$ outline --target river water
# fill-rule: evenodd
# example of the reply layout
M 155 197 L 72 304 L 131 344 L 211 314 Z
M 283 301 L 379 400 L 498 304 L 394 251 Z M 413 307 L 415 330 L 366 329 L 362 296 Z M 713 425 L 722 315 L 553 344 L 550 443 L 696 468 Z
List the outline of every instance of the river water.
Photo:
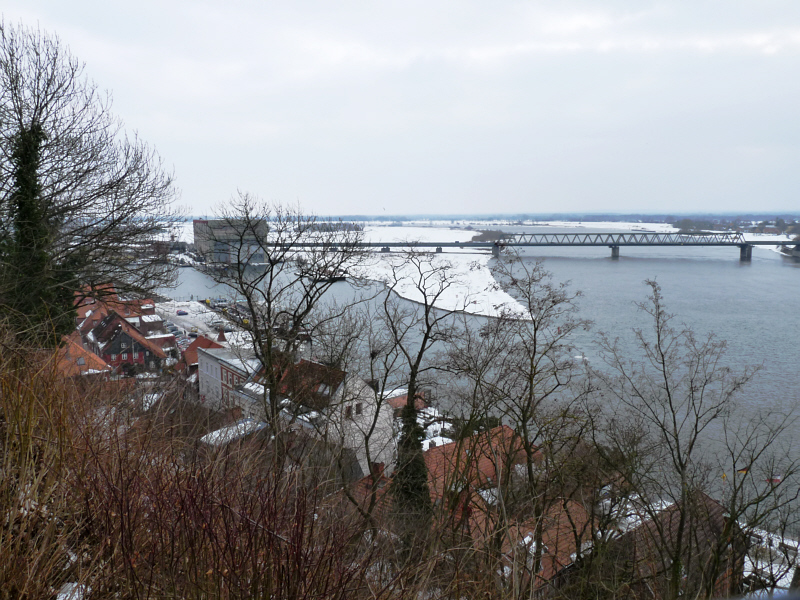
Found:
M 595 337 L 599 331 L 620 339 L 623 351 L 635 358 L 636 350 L 631 333 L 633 327 L 647 328 L 649 318 L 636 308 L 636 303 L 646 301 L 649 290 L 643 281 L 653 278 L 660 284 L 667 310 L 675 315 L 676 324 L 685 323 L 701 336 L 710 333 L 727 342 L 726 363 L 733 368 L 756 367 L 760 369 L 739 399 L 741 416 L 745 417 L 765 409 L 788 415 L 800 405 L 800 262 L 763 247 L 754 248 L 751 262 L 739 262 L 739 248 L 698 247 L 688 248 L 658 247 L 620 247 L 620 259 L 612 260 L 608 248 L 528 248 L 522 254 L 526 260 L 541 260 L 556 281 L 570 282 L 570 289 L 583 293 L 578 302 L 581 316 L 594 322 L 591 332 L 579 334 L 575 342 L 592 365 L 600 362 Z M 178 287 L 166 294 L 181 299 L 226 295 L 205 275 L 193 269 L 181 269 Z M 336 283 L 330 292 L 339 303 L 355 292 L 348 283 Z M 556 233 L 575 229 L 505 227 L 504 231 Z
M 789 258 L 764 247 L 755 247 L 751 262 L 739 262 L 739 248 L 711 247 L 621 247 L 619 260 L 611 260 L 609 248 L 530 248 L 524 254 L 540 258 L 557 281 L 570 281 L 572 288 L 584 293 L 579 302 L 581 316 L 594 322 L 593 329 L 621 339 L 623 348 L 635 352 L 630 335 L 632 327 L 648 327 L 648 317 L 636 308 L 636 302 L 645 302 L 650 289 L 643 282 L 647 279 L 655 279 L 661 287 L 667 311 L 675 315 L 675 324 L 685 323 L 701 335 L 710 333 L 727 342 L 727 364 L 732 367 L 759 366 L 760 370 L 741 398 L 742 408 L 767 408 L 786 413 L 800 405 L 800 260 Z M 597 348 L 588 334 L 582 344 L 590 361 L 596 358 Z

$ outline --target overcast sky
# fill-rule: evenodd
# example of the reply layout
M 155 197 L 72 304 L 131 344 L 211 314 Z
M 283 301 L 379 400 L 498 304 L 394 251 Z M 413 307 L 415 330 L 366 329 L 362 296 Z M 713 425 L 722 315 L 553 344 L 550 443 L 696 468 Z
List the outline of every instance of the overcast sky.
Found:
M 242 189 L 269 200 L 298 203 L 316 214 L 619 212 L 800 212 L 800 4 L 797 0 L 480 2 L 435 0 L 392 2 L 139 1 L 135 2 L 4 0 L 2 10 L 6 24 L 24 23 L 57 34 L 99 86 L 114 93 L 114 110 L 129 130 L 155 146 L 175 175 L 189 214 L 204 214 Z

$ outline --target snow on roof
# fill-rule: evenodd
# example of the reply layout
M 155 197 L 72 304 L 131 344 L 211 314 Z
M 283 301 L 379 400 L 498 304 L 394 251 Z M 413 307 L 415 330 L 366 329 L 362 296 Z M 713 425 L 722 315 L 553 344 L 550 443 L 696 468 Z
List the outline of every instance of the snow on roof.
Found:
M 261 363 L 257 358 L 251 357 L 241 357 L 227 348 L 198 348 L 198 352 L 202 351 L 205 354 L 213 357 L 221 363 L 225 363 L 225 367 L 230 367 L 238 370 L 243 373 L 248 374 L 256 371 L 261 367 Z
M 150 323 L 163 321 L 163 319 L 158 315 L 153 314 L 155 315 L 142 315 L 140 318 L 142 322 L 148 322 Z M 151 305 L 147 305 L 145 306 L 149 306 Z
M 81 600 L 84 598 L 85 594 L 91 591 L 86 585 L 75 582 L 67 582 L 62 585 L 56 597 L 56 600 Z
M 149 410 L 152 406 L 156 404 L 163 395 L 163 393 L 159 392 L 157 393 L 145 394 L 142 399 L 142 409 L 145 411 Z
M 230 426 L 219 429 L 203 436 L 200 441 L 208 445 L 218 447 L 229 443 L 265 428 L 267 424 L 263 422 L 258 422 L 251 418 L 246 418 Z
M 451 443 L 453 440 L 449 438 L 441 436 L 436 436 L 422 441 L 422 448 L 423 452 L 431 448 Z
M 768 560 L 754 560 L 748 554 L 744 558 L 744 567 L 743 571 L 745 576 L 756 575 L 764 579 L 770 583 L 774 583 L 775 588 L 785 590 L 789 589 L 794 573 L 794 568 L 790 565 L 788 566 L 777 561 L 772 562 Z
M 242 386 L 245 390 L 259 396 L 263 396 L 265 391 L 265 386 L 261 384 L 254 382 L 248 382 Z

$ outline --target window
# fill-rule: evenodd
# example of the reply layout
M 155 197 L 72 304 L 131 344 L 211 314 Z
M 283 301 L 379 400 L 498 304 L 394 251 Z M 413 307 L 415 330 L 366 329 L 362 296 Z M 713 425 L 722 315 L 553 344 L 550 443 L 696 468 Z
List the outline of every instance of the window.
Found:
M 345 418 L 352 418 L 352 405 L 347 405 L 345 408 Z
M 112 361 L 115 361 L 116 359 L 116 354 L 111 354 L 110 356 Z
M 138 360 L 139 351 L 134 351 L 133 354 L 133 358 L 134 360 Z
M 121 344 L 121 348 L 124 349 L 128 348 L 127 347 L 127 343 L 123 342 Z
M 83 357 L 79 357 L 76 362 L 78 364 L 76 365 L 82 366 L 86 364 L 85 361 L 85 359 Z
M 121 359 L 124 360 L 122 361 L 127 360 L 127 352 L 121 354 Z
M 358 403 L 356 403 L 355 409 L 356 415 L 361 415 L 362 413 L 363 408 L 363 404 L 360 402 Z

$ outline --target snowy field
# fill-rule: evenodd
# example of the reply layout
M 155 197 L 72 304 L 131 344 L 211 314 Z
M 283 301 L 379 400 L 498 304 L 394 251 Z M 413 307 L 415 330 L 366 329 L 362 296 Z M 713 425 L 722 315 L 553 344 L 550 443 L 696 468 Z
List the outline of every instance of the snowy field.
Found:
M 522 306 L 499 287 L 488 266 L 491 256 L 489 249 L 464 248 L 448 248 L 442 253 L 429 255 L 430 261 L 419 266 L 404 260 L 402 252 L 373 253 L 362 266 L 351 270 L 354 276 L 383 282 L 389 286 L 395 281 L 394 290 L 402 297 L 417 302 L 422 302 L 426 293 L 429 298 L 438 294 L 435 305 L 440 308 L 490 316 L 498 315 L 502 310 L 510 310 L 521 314 L 525 312 Z M 458 229 L 425 227 L 367 227 L 363 235 L 366 242 L 407 242 L 411 244 L 425 241 L 448 242 L 466 242 L 479 232 Z

